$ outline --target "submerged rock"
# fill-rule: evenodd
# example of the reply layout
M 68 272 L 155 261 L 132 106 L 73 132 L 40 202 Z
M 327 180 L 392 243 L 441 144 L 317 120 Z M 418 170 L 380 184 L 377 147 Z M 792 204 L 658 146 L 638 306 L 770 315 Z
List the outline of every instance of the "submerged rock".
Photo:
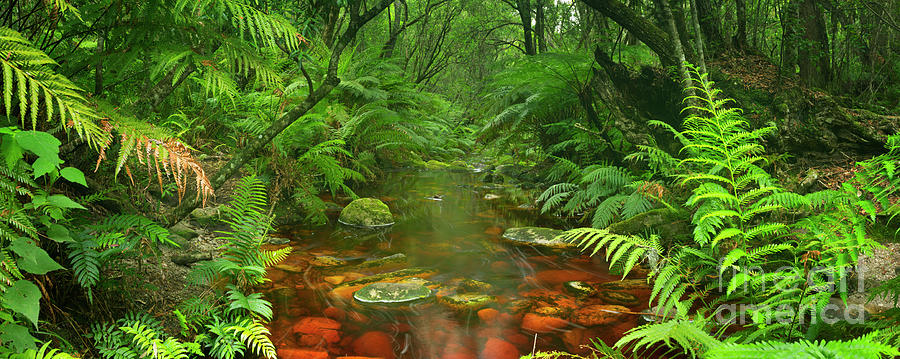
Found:
M 455 294 L 443 296 L 438 299 L 440 303 L 454 310 L 460 311 L 473 310 L 477 310 L 487 306 L 496 302 L 496 297 L 491 295 L 476 293 L 463 293 L 459 294 Z
M 598 286 L 598 289 L 603 289 L 616 291 L 617 290 L 648 290 L 650 289 L 646 279 L 625 279 L 623 280 L 603 283 Z
M 550 228 L 536 227 L 518 227 L 508 229 L 503 233 L 502 238 L 506 241 L 513 244 L 534 246 L 559 249 L 577 248 L 574 243 L 564 242 L 555 238 L 563 233 L 563 231 Z
M 365 261 L 361 263 L 349 265 L 342 265 L 339 267 L 328 268 L 328 272 L 345 271 L 373 271 L 391 268 L 403 267 L 407 264 L 408 260 L 407 256 L 402 253 L 398 253 L 386 257 Z
M 359 303 L 366 306 L 385 307 L 408 305 L 425 302 L 434 297 L 433 292 L 428 288 L 420 283 L 406 282 L 399 282 L 395 283 L 385 282 L 377 282 L 365 286 L 354 293 L 353 298 Z
M 535 333 L 549 333 L 560 330 L 568 326 L 568 321 L 557 317 L 547 316 L 532 313 L 528 313 L 524 316 L 521 327 L 524 330 Z
M 613 304 L 631 307 L 640 304 L 639 298 L 635 295 L 623 292 L 611 291 L 599 291 L 598 298 L 605 302 L 609 304 Z
M 338 266 L 346 264 L 344 260 L 331 256 L 315 256 L 310 262 L 311 265 L 315 267 L 327 267 Z
M 597 290 L 587 283 L 582 281 L 568 281 L 563 283 L 563 291 L 577 298 L 583 298 L 591 296 L 597 293 Z
M 373 198 L 360 198 L 347 205 L 341 212 L 339 218 L 339 222 L 348 225 L 362 227 L 380 227 L 392 225 L 394 222 L 393 217 L 387 205 L 380 200 Z
M 464 279 L 460 281 L 458 288 L 460 292 L 467 292 L 465 293 L 478 292 L 483 293 L 493 291 L 493 286 L 489 283 L 485 282 L 471 279 Z
M 588 327 L 611 324 L 621 320 L 625 313 L 629 311 L 628 308 L 617 305 L 591 305 L 577 309 L 572 316 L 572 321 L 580 325 Z

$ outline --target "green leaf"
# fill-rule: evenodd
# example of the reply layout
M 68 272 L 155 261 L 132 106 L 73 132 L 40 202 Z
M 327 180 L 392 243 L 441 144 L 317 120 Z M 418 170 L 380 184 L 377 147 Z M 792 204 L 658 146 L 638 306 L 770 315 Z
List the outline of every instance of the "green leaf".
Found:
M 48 157 L 58 159 L 59 147 L 62 143 L 53 136 L 48 133 L 39 131 L 23 131 L 17 133 L 15 137 L 19 145 L 26 150 L 31 152 L 40 157 Z
M 17 161 L 21 159 L 24 153 L 24 149 L 15 141 L 13 135 L 7 134 L 0 136 L 0 153 L 8 168 L 14 168 Z
M 43 275 L 53 270 L 64 269 L 41 248 L 32 243 L 28 238 L 20 237 L 12 242 L 9 248 L 19 256 L 18 264 L 21 269 L 33 274 Z
M 32 336 L 28 328 L 23 326 L 11 323 L 3 323 L 0 327 L 0 342 L 5 346 L 11 347 L 14 352 L 22 353 L 30 349 L 37 350 L 36 343 L 37 339 Z
M 77 183 L 87 187 L 86 180 L 83 172 L 76 168 L 72 167 L 65 167 L 60 171 L 60 175 L 67 180 L 71 182 Z
M 71 236 L 67 228 L 61 225 L 55 224 L 50 224 L 47 232 L 47 236 L 52 240 L 59 243 L 68 242 L 74 242 L 74 240 Z
M 56 207 L 61 208 L 69 208 L 82 209 L 86 209 L 86 208 L 75 202 L 66 196 L 64 195 L 53 195 L 48 198 L 49 204 Z
M 10 287 L 6 291 L 3 296 L 3 301 L 5 305 L 13 311 L 22 315 L 37 327 L 40 308 L 40 303 L 41 293 L 38 287 L 28 280 L 18 280 Z
M 46 174 L 52 173 L 57 170 L 58 166 L 63 162 L 58 158 L 54 159 L 47 157 L 38 157 L 32 165 L 34 173 L 34 178 L 38 178 Z

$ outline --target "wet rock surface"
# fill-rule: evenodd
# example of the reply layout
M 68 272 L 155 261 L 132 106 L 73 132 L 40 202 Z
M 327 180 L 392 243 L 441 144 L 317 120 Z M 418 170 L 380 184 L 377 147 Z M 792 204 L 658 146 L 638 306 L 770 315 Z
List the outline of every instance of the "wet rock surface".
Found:
M 519 227 L 507 229 L 503 234 L 502 238 L 509 243 L 517 245 L 535 246 L 549 248 L 564 249 L 577 248 L 574 244 L 562 241 L 555 238 L 563 233 L 563 231 L 550 228 L 536 227 Z
M 394 307 L 426 302 L 434 297 L 433 291 L 422 284 L 413 282 L 393 283 L 379 282 L 367 285 L 355 292 L 353 296 L 355 300 L 365 306 L 376 307 Z

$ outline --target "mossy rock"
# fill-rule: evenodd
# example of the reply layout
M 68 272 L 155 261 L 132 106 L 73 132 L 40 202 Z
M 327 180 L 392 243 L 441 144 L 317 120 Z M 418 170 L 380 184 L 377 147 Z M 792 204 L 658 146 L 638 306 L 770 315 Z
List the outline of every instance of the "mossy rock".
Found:
M 449 168 L 451 171 L 458 172 L 464 172 L 469 171 L 470 167 L 469 166 L 466 162 L 459 160 L 454 160 L 449 164 Z
M 493 290 L 493 285 L 485 282 L 471 279 L 464 279 L 460 281 L 458 288 L 460 292 L 469 293 L 484 293 L 489 292 Z
M 640 302 L 639 298 L 632 294 L 624 292 L 612 291 L 600 291 L 597 296 L 601 300 L 608 304 L 613 304 L 631 307 L 638 305 Z
M 393 217 L 387 205 L 378 199 L 372 198 L 361 198 L 351 202 L 341 211 L 338 222 L 348 225 L 360 227 L 380 227 L 392 225 L 394 221 Z
M 611 290 L 615 291 L 620 290 L 649 290 L 650 288 L 648 284 L 646 279 L 625 279 L 623 280 L 615 281 L 603 283 L 598 286 L 598 289 L 605 290 Z
M 216 225 L 220 219 L 220 210 L 218 206 L 213 206 L 211 207 L 197 208 L 193 210 L 190 214 L 190 218 L 194 221 L 200 225 L 204 227 L 208 227 Z
M 310 262 L 311 265 L 315 267 L 329 267 L 340 266 L 346 264 L 346 261 L 332 256 L 315 256 Z
M 683 215 L 668 209 L 655 209 L 634 216 L 626 220 L 611 224 L 608 228 L 610 232 L 623 235 L 638 235 L 646 232 L 651 229 L 660 235 L 663 240 L 682 239 L 686 239 L 692 234 L 692 230 L 687 219 L 687 214 Z
M 597 290 L 587 283 L 582 281 L 568 281 L 563 283 L 562 287 L 564 292 L 578 298 L 585 298 L 596 294 Z
M 341 284 L 340 287 L 349 287 L 363 285 L 378 282 L 398 282 L 404 279 L 415 277 L 427 277 L 435 274 L 436 270 L 432 268 L 423 268 L 410 268 L 386 273 L 382 273 L 365 277 L 352 281 Z
M 508 229 L 503 233 L 502 238 L 506 241 L 513 244 L 542 247 L 548 248 L 563 249 L 577 248 L 575 244 L 562 241 L 555 238 L 563 233 L 563 231 L 550 228 L 536 227 L 518 227 Z
M 328 268 L 327 272 L 332 273 L 340 271 L 346 272 L 371 271 L 379 270 L 389 268 L 396 268 L 405 266 L 408 262 L 408 257 L 402 253 L 398 253 L 386 257 L 365 261 L 361 263 L 348 265 L 343 265 L 336 267 Z
M 433 170 L 437 170 L 446 169 L 450 167 L 450 165 L 440 161 L 434 160 L 430 160 L 426 162 L 425 161 L 424 165 L 426 169 Z
M 442 304 L 456 311 L 477 310 L 492 304 L 496 302 L 496 297 L 491 295 L 475 293 L 463 293 L 459 294 L 454 294 L 441 297 L 437 300 Z
M 168 229 L 170 233 L 177 235 L 181 237 L 189 240 L 198 237 L 199 233 L 192 227 L 188 225 L 183 222 L 179 222 Z
M 433 291 L 421 283 L 407 282 L 397 282 L 395 283 L 383 282 L 369 284 L 355 292 L 353 297 L 356 301 L 364 306 L 385 307 L 392 307 L 408 305 L 430 301 L 434 296 Z

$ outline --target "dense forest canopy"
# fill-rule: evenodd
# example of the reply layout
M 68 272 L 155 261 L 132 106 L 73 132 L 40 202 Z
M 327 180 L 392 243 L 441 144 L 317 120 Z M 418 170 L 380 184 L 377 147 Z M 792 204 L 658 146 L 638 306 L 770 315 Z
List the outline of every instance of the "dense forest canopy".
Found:
M 900 357 L 897 225 L 900 141 L 900 0 L 878 0 L 7 0 L 0 7 L 0 358 L 335 358 L 347 356 L 393 358 L 610 358 L 673 357 L 734 358 Z M 462 279 L 419 266 L 423 260 L 396 248 L 424 232 L 442 242 L 433 248 L 458 248 L 474 237 L 487 265 L 475 279 Z M 397 329 L 398 308 L 371 312 L 379 292 L 417 294 L 444 307 L 443 320 L 427 330 Z M 465 202 L 443 193 L 397 199 L 377 191 L 412 192 L 435 176 L 468 191 Z M 442 237 L 440 219 L 474 228 L 470 236 Z M 426 212 L 423 201 L 447 203 L 447 213 Z M 516 233 L 526 233 L 528 246 L 516 246 Z M 584 268 L 601 263 L 600 277 Z M 316 235 L 334 242 L 321 248 Z

